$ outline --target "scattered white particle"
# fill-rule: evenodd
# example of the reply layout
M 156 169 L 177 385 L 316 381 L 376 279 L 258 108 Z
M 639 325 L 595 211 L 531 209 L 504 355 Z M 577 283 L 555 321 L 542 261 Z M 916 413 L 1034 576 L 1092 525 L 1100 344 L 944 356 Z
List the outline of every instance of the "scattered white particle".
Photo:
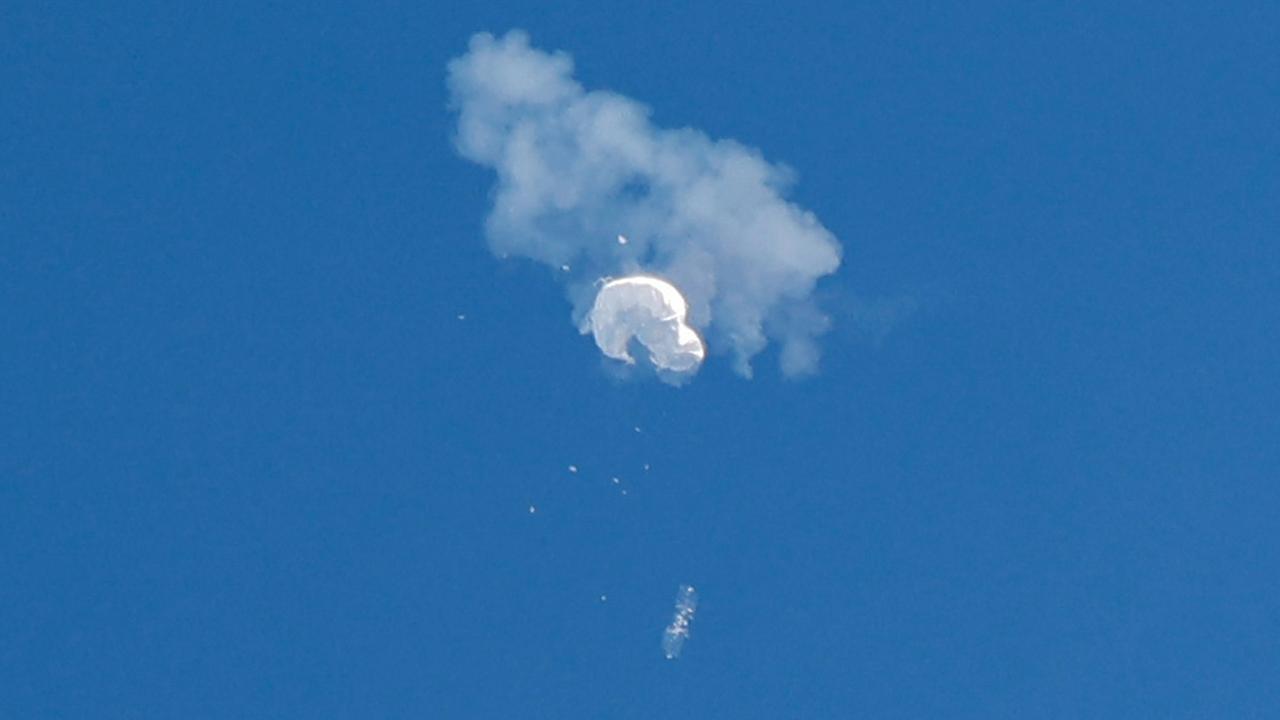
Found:
M 602 602 L 602 603 L 607 601 L 607 595 L 602 594 L 601 596 L 600 594 L 600 602 Z
M 536 507 L 532 505 L 531 504 L 528 508 L 528 512 L 531 514 L 535 514 L 536 512 Z
M 567 470 L 571 473 L 577 473 L 578 469 L 576 465 L 569 465 Z
M 616 476 L 611 478 L 612 483 L 616 485 L 620 484 L 620 479 Z
M 628 492 L 626 489 L 622 489 L 624 490 L 621 490 L 621 494 L 625 496 L 626 494 L 627 496 Z
M 456 316 L 459 321 L 463 321 L 467 319 L 465 314 L 459 314 Z
M 632 429 L 634 429 L 634 432 L 638 433 L 642 432 L 641 428 L 638 426 L 636 426 Z
M 617 239 L 618 244 L 622 245 L 626 245 L 628 243 L 628 239 L 624 236 L 618 234 Z
M 643 469 L 646 471 L 649 471 L 651 466 L 649 466 L 651 465 L 647 463 L 643 465 Z
M 569 272 L 571 269 L 570 265 L 566 264 L 562 264 L 560 267 L 561 270 L 565 272 Z

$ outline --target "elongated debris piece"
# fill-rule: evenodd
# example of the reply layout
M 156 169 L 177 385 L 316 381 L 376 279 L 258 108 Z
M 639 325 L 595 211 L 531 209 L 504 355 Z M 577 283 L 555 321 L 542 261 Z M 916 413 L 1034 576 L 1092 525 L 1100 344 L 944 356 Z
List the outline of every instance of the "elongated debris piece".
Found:
M 679 657 L 685 641 L 690 636 L 690 626 L 697 607 L 697 594 L 695 588 L 690 585 L 680 585 L 677 594 L 673 619 L 664 632 L 662 643 L 664 654 L 667 659 L 673 660 Z

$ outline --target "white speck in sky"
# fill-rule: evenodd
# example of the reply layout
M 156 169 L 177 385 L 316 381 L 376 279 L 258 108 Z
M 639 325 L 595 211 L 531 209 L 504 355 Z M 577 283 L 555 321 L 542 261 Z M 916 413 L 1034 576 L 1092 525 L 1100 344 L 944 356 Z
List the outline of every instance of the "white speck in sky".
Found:
M 536 507 L 532 505 L 531 504 L 528 508 L 528 512 L 531 514 L 535 514 L 536 512 Z
M 576 465 L 569 465 L 567 470 L 571 473 L 577 473 L 578 469 Z
M 628 239 L 622 235 L 617 235 L 617 241 L 619 245 L 624 245 L 628 244 Z

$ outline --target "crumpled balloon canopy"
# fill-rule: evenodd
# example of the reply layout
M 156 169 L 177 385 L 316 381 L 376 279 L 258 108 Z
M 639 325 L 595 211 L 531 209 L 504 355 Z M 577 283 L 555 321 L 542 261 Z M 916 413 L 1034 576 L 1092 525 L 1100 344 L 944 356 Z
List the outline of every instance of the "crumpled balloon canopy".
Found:
M 584 333 L 590 330 L 598 347 L 607 356 L 633 365 L 636 361 L 627 350 L 633 337 L 649 351 L 649 359 L 656 368 L 676 372 L 689 372 L 695 370 L 705 358 L 705 347 L 697 332 L 687 324 L 688 307 L 684 297 L 673 285 L 659 278 L 641 275 L 612 279 L 601 287 L 583 329 Z

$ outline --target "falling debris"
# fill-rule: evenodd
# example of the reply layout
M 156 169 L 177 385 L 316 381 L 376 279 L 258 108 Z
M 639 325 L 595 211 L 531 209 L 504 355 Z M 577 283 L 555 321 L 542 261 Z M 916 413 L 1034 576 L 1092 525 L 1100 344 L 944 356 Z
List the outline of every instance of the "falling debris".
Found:
M 607 601 L 607 595 L 602 594 L 601 596 L 600 594 L 600 602 L 602 602 L 602 603 Z
M 634 429 L 634 432 L 638 433 L 642 432 L 641 428 L 638 426 L 636 426 L 632 429 Z
M 467 319 L 465 314 L 459 314 L 456 316 L 459 321 L 463 321 Z
M 617 241 L 619 245 L 627 245 L 629 241 L 627 238 L 622 235 L 617 235 Z
M 571 473 L 578 473 L 578 469 L 576 465 L 569 465 L 567 470 Z
M 675 606 L 675 611 L 672 621 L 664 631 L 662 646 L 666 658 L 671 660 L 679 657 L 685 641 L 690 636 L 690 626 L 697 607 L 697 596 L 695 588 L 690 585 L 681 585 L 678 590 Z
M 565 272 L 569 272 L 571 270 L 571 266 L 567 264 L 562 264 L 560 267 L 561 270 Z
M 619 478 L 615 476 L 611 478 L 612 484 L 617 485 L 621 483 L 620 478 Z
M 651 467 L 650 464 L 646 463 L 642 466 L 644 471 L 649 471 Z
M 697 332 L 687 323 L 688 307 L 684 297 L 675 286 L 659 278 L 641 275 L 612 279 L 603 285 L 596 296 L 592 309 L 580 328 L 581 332 L 593 334 L 596 344 L 606 356 L 629 364 L 636 364 L 627 347 L 634 339 L 649 351 L 649 359 L 656 368 L 677 373 L 689 373 L 696 370 L 705 357 L 705 347 Z
M 536 512 L 536 507 L 532 505 L 531 504 L 528 508 L 529 515 L 530 514 L 535 514 Z

